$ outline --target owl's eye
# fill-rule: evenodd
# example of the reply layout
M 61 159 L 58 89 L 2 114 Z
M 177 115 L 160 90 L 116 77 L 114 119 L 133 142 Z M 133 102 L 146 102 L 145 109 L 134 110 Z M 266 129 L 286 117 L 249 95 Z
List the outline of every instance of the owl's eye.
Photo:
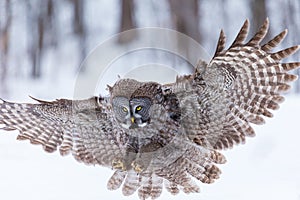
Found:
M 122 111 L 126 113 L 128 112 L 128 109 L 126 107 L 122 107 Z
M 136 111 L 138 111 L 142 110 L 142 106 L 137 106 L 136 109 Z

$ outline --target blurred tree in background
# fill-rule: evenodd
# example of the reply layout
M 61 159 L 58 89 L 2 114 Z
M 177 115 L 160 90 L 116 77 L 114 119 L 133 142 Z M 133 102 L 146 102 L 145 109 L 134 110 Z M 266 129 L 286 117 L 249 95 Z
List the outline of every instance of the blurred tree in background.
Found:
M 10 29 L 12 21 L 12 13 L 11 4 L 10 0 L 5 0 L 4 4 L 5 5 L 1 6 L 0 10 L 2 14 L 0 18 L 0 85 L 1 83 L 0 91 L 1 93 L 1 88 L 5 93 L 6 85 L 6 79 L 8 68 L 8 58 L 10 35 Z
M 266 17 L 272 18 L 271 36 L 276 34 L 284 28 L 289 28 L 290 32 L 286 45 L 300 44 L 300 4 L 298 0 L 290 0 L 284 1 L 276 0 L 272 1 L 262 0 L 234 1 L 228 0 L 216 1 L 194 0 L 163 0 L 159 1 L 147 0 L 140 1 L 136 0 L 116 0 L 112 1 L 84 0 L 27 0 L 23 1 L 9 0 L 1 0 L 0 5 L 0 82 L 0 94 L 4 93 L 7 87 L 6 83 L 7 79 L 15 74 L 24 73 L 23 77 L 29 77 L 33 79 L 39 79 L 46 76 L 44 67 L 49 51 L 53 52 L 55 60 L 65 61 L 63 63 L 70 61 L 69 55 L 73 53 L 76 59 L 73 73 L 77 72 L 79 64 L 96 45 L 113 34 L 135 28 L 146 27 L 157 27 L 172 28 L 189 36 L 204 46 L 212 55 L 220 29 L 224 28 L 227 35 L 232 39 L 246 17 L 251 20 L 251 32 L 256 31 Z M 131 38 L 119 38 L 120 45 L 131 42 L 138 35 Z M 300 93 L 300 85 L 298 81 L 296 92 Z M 179 46 L 186 49 L 185 45 L 177 41 Z M 57 49 L 64 49 L 64 56 L 58 55 L 62 52 Z M 108 13 L 104 11 L 109 8 L 112 12 Z M 53 65 L 54 71 L 60 66 Z
M 84 60 L 87 54 L 86 40 L 87 38 L 87 26 L 84 18 L 86 10 L 84 9 L 85 7 L 84 1 L 82 0 L 70 0 L 71 3 L 73 7 L 73 29 L 74 33 L 79 41 L 80 60 Z
M 267 18 L 267 15 L 266 0 L 251 0 L 250 3 L 250 10 L 252 17 L 251 23 L 254 28 L 251 30 L 256 30 L 260 27 L 262 22 Z
M 120 29 L 119 27 L 120 32 L 121 32 L 135 28 L 136 28 L 136 24 L 134 16 L 134 2 L 131 0 L 122 0 L 121 2 L 121 6 L 120 23 Z M 127 35 L 123 35 L 120 37 L 119 38 L 119 43 L 126 43 L 131 41 L 134 39 L 135 35 L 131 34 L 125 34 Z M 127 36 L 126 39 L 124 36 Z M 130 36 L 130 38 L 127 37 Z

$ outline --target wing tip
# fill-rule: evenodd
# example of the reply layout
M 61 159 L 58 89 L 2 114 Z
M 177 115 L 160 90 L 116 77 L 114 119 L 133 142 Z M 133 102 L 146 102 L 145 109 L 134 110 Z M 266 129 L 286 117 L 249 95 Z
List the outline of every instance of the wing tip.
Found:
M 243 24 L 244 27 L 245 25 L 248 26 L 250 22 L 250 21 L 247 17 Z
M 29 97 L 35 101 L 39 102 L 37 103 L 46 104 L 51 104 L 54 103 L 50 101 L 46 101 L 44 100 L 38 99 L 30 95 L 28 95 Z M 58 100 L 58 99 L 57 98 L 57 100 Z
M 294 45 L 296 46 L 289 47 L 285 49 L 279 51 L 271 54 L 271 56 L 274 60 L 278 61 L 288 57 L 292 55 L 298 51 L 300 46 L 300 45 Z
M 262 25 L 261 25 L 259 29 L 255 34 L 249 41 L 246 45 L 251 46 L 258 46 L 260 43 L 265 37 L 268 31 L 269 27 L 269 20 L 270 19 L 266 18 Z
M 215 49 L 215 53 L 213 57 L 215 57 L 219 55 L 220 55 L 220 54 L 224 49 L 225 47 L 226 37 L 225 33 L 223 29 L 222 28 L 219 34 L 219 37 L 216 50 Z
M 283 41 L 286 36 L 288 32 L 288 30 L 286 29 L 284 30 L 270 40 L 265 44 L 262 47 L 261 45 L 261 49 L 267 52 L 269 52 L 274 48 L 277 46 Z
M 246 19 L 243 24 L 235 39 L 229 48 L 229 49 L 237 46 L 243 45 L 243 43 L 248 34 L 249 28 L 249 19 Z

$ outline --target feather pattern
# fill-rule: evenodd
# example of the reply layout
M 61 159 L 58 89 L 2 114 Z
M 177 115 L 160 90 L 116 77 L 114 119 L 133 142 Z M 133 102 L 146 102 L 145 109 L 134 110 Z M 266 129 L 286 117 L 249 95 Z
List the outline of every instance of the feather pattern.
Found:
M 200 145 L 206 145 L 214 149 L 224 149 L 233 147 L 234 144 L 244 143 L 246 136 L 254 136 L 255 134 L 250 124 L 265 124 L 264 117 L 273 117 L 271 110 L 275 110 L 279 108 L 279 104 L 283 102 L 284 98 L 280 95 L 290 88 L 289 82 L 296 80 L 298 76 L 288 73 L 288 71 L 298 68 L 300 64 L 299 62 L 291 63 L 280 63 L 280 61 L 296 52 L 300 46 L 294 46 L 274 53 L 269 52 L 274 48 L 284 39 L 286 32 L 285 30 L 261 47 L 260 44 L 267 32 L 269 24 L 268 18 L 263 24 L 258 32 L 246 44 L 244 41 L 247 36 L 248 30 L 248 21 L 245 22 L 233 43 L 227 50 L 220 50 L 219 46 L 223 46 L 223 42 L 219 40 L 219 42 L 216 53 L 212 60 L 206 65 L 206 70 L 201 73 L 195 73 L 195 76 L 188 79 L 193 79 L 193 85 L 201 85 L 201 87 L 191 87 L 191 93 L 198 93 L 192 101 L 193 107 L 197 107 L 198 110 L 193 109 L 194 114 L 192 118 L 186 119 L 184 123 L 189 124 L 188 128 L 190 131 L 189 137 Z M 174 88 L 174 92 L 180 93 L 180 89 Z M 184 108 L 191 112 L 192 108 Z

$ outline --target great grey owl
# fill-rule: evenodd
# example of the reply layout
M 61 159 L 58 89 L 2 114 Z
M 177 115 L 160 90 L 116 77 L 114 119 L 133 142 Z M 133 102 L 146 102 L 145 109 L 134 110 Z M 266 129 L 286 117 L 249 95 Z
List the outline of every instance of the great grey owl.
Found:
M 220 151 L 245 142 L 246 136 L 254 136 L 254 131 L 250 124 L 264 124 L 264 117 L 273 117 L 271 110 L 276 110 L 284 99 L 281 94 L 289 89 L 289 82 L 294 81 L 297 77 L 287 72 L 300 66 L 300 62 L 286 63 L 280 63 L 280 61 L 297 51 L 300 46 L 295 46 L 276 52 L 271 52 L 286 36 L 287 30 L 283 31 L 264 45 L 260 45 L 267 32 L 269 23 L 267 19 L 259 30 L 248 42 L 244 42 L 248 32 L 248 21 L 246 20 L 232 45 L 225 50 L 225 34 L 221 31 L 215 54 L 209 63 L 200 62 L 193 74 L 178 77 L 174 83 L 164 85 L 154 82 L 140 82 L 130 79 L 121 79 L 112 86 L 108 88 L 110 93 L 109 97 L 94 97 L 83 100 L 73 100 L 61 99 L 49 102 L 35 99 L 38 104 L 20 104 L 0 100 L 0 123 L 3 130 L 20 130 L 17 139 L 22 140 L 28 139 L 33 144 L 40 144 L 48 152 L 54 152 L 58 147 L 62 156 L 71 152 L 77 160 L 86 164 L 99 165 L 112 168 L 114 172 L 107 185 L 108 189 L 115 190 L 122 186 L 123 195 L 131 195 L 137 191 L 140 199 L 159 198 L 164 184 L 169 193 L 176 194 L 181 190 L 187 193 L 199 192 L 198 180 L 204 183 L 211 183 L 218 179 L 221 172 L 217 165 L 227 162 Z

